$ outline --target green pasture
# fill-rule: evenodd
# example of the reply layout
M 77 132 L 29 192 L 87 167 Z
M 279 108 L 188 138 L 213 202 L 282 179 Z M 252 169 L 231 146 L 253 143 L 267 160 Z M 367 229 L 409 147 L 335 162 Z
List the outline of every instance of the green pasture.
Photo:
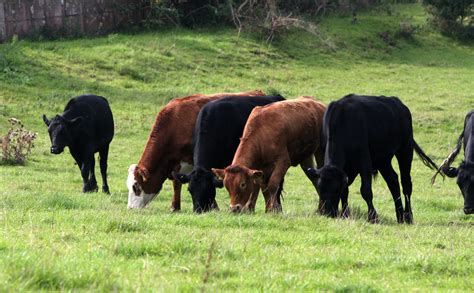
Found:
M 319 37 L 295 30 L 267 44 L 264 38 L 245 33 L 238 35 L 233 28 L 173 29 L 135 34 L 112 34 L 104 37 L 39 42 L 19 41 L 0 45 L 0 134 L 6 134 L 9 116 L 19 118 L 29 129 L 39 134 L 29 162 L 25 166 L 0 165 L 0 291 L 51 290 L 145 291 L 351 291 L 472 291 L 474 287 L 474 217 L 462 214 L 463 200 L 454 180 L 438 180 L 434 186 L 429 183 L 433 173 L 415 156 L 412 173 L 414 185 L 413 199 L 414 225 L 397 225 L 392 198 L 381 176 L 374 183 L 374 204 L 381 218 L 381 224 L 367 224 L 367 210 L 356 181 L 350 189 L 351 220 L 329 219 L 315 214 L 317 197 L 314 188 L 299 168 L 291 168 L 286 176 L 282 214 L 265 214 L 261 195 L 254 214 L 235 215 L 228 212 L 228 194 L 220 189 L 217 198 L 221 211 L 200 215 L 193 214 L 189 193 L 183 188 L 182 212 L 169 213 L 172 189 L 170 181 L 148 208 L 138 211 L 127 211 L 127 189 L 125 184 L 128 166 L 139 160 L 156 114 L 171 98 L 190 94 L 261 89 L 269 93 L 280 93 L 288 98 L 311 94 L 326 103 L 350 93 L 399 96 L 412 111 L 415 140 L 439 164 L 452 149 L 462 128 L 464 115 L 474 106 L 474 51 L 472 45 L 462 44 L 442 36 L 428 27 L 423 9 L 417 5 L 394 6 L 392 16 L 376 11 L 359 14 L 359 24 L 352 26 L 350 17 L 328 17 L 321 22 Z M 114 113 L 116 132 L 109 155 L 109 182 L 111 194 L 81 194 L 82 182 L 78 169 L 68 151 L 56 157 L 49 153 L 50 142 L 41 114 L 52 116 L 61 112 L 70 97 L 92 92 L 107 97 Z M 398 35 L 400 22 L 409 22 L 418 28 L 410 39 Z

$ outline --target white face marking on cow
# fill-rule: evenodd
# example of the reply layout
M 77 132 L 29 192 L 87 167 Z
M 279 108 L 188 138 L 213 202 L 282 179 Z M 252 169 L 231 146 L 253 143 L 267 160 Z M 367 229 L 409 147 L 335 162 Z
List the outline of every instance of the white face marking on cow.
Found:
M 181 163 L 180 161 L 180 168 L 179 172 L 182 173 L 188 174 L 191 173 L 192 169 L 193 169 L 193 165 L 187 163 L 182 161 Z
M 146 194 L 141 187 L 137 184 L 139 191 L 140 192 L 138 196 L 136 194 L 133 187 L 137 182 L 135 179 L 134 175 L 135 167 L 136 169 L 136 164 L 131 164 L 128 170 L 127 186 L 128 188 L 128 208 L 130 209 L 143 208 L 154 198 L 156 194 Z

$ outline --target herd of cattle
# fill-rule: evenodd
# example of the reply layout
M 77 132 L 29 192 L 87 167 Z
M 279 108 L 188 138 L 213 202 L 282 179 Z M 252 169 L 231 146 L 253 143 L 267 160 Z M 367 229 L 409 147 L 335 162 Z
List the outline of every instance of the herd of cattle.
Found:
M 413 138 L 412 119 L 409 109 L 396 97 L 348 95 L 326 106 L 309 96 L 288 100 L 279 95 L 267 97 L 261 90 L 241 93 L 201 94 L 173 99 L 158 113 L 139 163 L 128 168 L 128 208 L 143 208 L 159 193 L 166 179 L 172 180 L 174 191 L 171 207 L 172 211 L 181 210 L 181 186 L 187 182 L 195 213 L 218 209 L 216 201 L 216 187 L 225 187 L 230 195 L 230 208 L 232 212 L 253 211 L 260 189 L 263 194 L 267 211 L 277 212 L 282 210 L 281 197 L 285 175 L 290 166 L 300 165 L 319 195 L 319 212 L 332 217 L 337 216 L 340 201 L 342 217 L 349 217 L 348 198 L 349 187 L 358 174 L 361 178 L 361 194 L 368 206 L 368 221 L 375 223 L 379 219 L 373 204 L 372 179 L 379 171 L 386 182 L 393 197 L 398 223 L 413 223 L 413 216 L 411 206 L 412 182 L 410 174 L 414 150 L 425 165 L 436 170 L 433 181 L 438 174 L 455 177 L 464 197 L 464 213 L 473 214 L 474 210 L 474 110 L 466 116 L 463 132 L 454 150 L 439 168 L 423 151 Z M 94 170 L 94 154 L 98 151 L 104 192 L 109 192 L 107 181 L 107 161 L 109 146 L 114 134 L 114 120 L 106 98 L 93 95 L 83 95 L 70 100 L 63 113 L 50 120 L 43 115 L 51 140 L 51 153 L 60 154 L 67 145 L 81 172 L 84 192 L 98 191 Z M 459 168 L 450 167 L 463 145 L 465 156 Z M 394 156 L 398 162 L 405 208 L 402 201 L 398 177 L 391 163 Z

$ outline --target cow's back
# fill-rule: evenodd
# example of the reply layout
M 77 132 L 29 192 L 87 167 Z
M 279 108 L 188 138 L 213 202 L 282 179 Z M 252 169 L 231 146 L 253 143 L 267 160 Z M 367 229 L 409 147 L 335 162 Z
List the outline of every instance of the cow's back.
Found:
M 239 144 L 246 122 L 252 111 L 256 107 L 284 100 L 282 96 L 230 96 L 209 103 L 204 106 L 198 116 L 194 133 L 194 162 L 196 166 L 201 166 L 205 168 L 221 168 L 226 167 L 230 163 Z
M 252 150 L 262 152 L 262 161 L 274 161 L 280 156 L 287 153 L 290 157 L 291 165 L 295 166 L 312 154 L 320 147 L 322 136 L 322 123 L 325 110 L 325 106 L 310 97 L 299 97 L 301 98 L 274 103 L 254 110 L 249 118 L 245 127 L 244 134 L 242 141 L 249 145 L 249 151 Z
M 110 143 L 114 135 L 114 125 L 113 116 L 108 102 L 104 97 L 93 95 L 84 95 L 73 98 L 69 101 L 65 108 L 64 116 L 69 119 L 73 119 L 79 117 L 83 117 L 85 125 L 86 125 L 85 130 L 96 143 L 98 147 Z
M 265 94 L 257 90 L 240 93 L 221 93 L 209 95 L 199 94 L 173 99 L 159 112 L 151 129 L 147 143 L 138 164 L 138 166 L 152 172 L 159 169 L 161 173 L 166 174 L 170 173 L 175 165 L 182 161 L 193 164 L 193 134 L 197 117 L 202 107 L 208 103 L 222 98 L 226 96 L 239 95 L 251 95 L 260 96 Z
M 348 95 L 337 101 L 333 102 L 329 105 L 324 118 L 324 134 L 327 138 L 329 144 L 339 144 L 343 145 L 346 151 L 354 153 L 365 150 L 369 147 L 370 154 L 380 156 L 392 156 L 401 146 L 411 142 L 413 138 L 411 115 L 409 109 L 396 97 Z

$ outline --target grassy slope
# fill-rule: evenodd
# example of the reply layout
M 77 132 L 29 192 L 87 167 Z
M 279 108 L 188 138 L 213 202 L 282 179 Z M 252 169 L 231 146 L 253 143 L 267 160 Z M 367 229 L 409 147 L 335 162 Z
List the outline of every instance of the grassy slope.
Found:
M 130 36 L 118 34 L 100 38 L 36 43 L 24 42 L 0 45 L 0 133 L 6 133 L 6 117 L 18 117 L 31 129 L 40 134 L 30 162 L 24 167 L 0 166 L 0 289 L 70 289 L 74 288 L 162 290 L 235 289 L 255 290 L 326 289 L 348 291 L 420 289 L 424 291 L 454 289 L 466 291 L 474 287 L 472 218 L 462 215 L 462 199 L 453 180 L 440 181 L 432 188 L 429 183 L 430 171 L 415 157 L 413 170 L 414 184 L 413 204 L 416 225 L 396 225 L 392 199 L 382 178 L 374 183 L 375 205 L 383 219 L 381 225 L 366 224 L 366 206 L 360 195 L 358 181 L 352 186 L 350 200 L 354 215 L 352 220 L 334 220 L 314 215 L 316 205 L 314 189 L 298 168 L 291 168 L 286 178 L 284 213 L 280 215 L 265 215 L 261 198 L 254 215 L 231 215 L 226 211 L 227 195 L 221 190 L 217 197 L 223 211 L 199 216 L 192 214 L 189 193 L 183 191 L 183 211 L 175 215 L 168 212 L 172 186 L 168 182 L 159 196 L 146 211 L 126 211 L 126 172 L 128 165 L 138 160 L 156 113 L 171 97 L 200 92 L 237 91 L 260 88 L 269 92 L 278 91 L 287 96 L 314 95 L 326 103 L 349 93 L 398 95 L 412 109 L 416 139 L 438 163 L 450 151 L 461 129 L 464 115 L 473 106 L 474 54 L 472 48 L 458 44 L 422 27 L 413 40 L 397 40 L 397 47 L 388 46 L 376 35 L 381 31 L 396 31 L 400 20 L 408 18 L 415 23 L 423 23 L 425 16 L 419 6 L 400 6 L 394 16 L 360 15 L 358 25 L 350 25 L 349 18 L 330 18 L 322 23 L 323 40 L 296 31 L 268 46 L 252 36 L 237 37 L 235 31 L 228 29 L 192 31 L 174 30 Z M 39 115 L 60 113 L 69 98 L 87 91 L 107 96 L 115 114 L 116 132 L 109 160 L 111 195 L 79 193 L 82 181 L 70 155 L 53 156 L 48 153 L 49 139 Z

